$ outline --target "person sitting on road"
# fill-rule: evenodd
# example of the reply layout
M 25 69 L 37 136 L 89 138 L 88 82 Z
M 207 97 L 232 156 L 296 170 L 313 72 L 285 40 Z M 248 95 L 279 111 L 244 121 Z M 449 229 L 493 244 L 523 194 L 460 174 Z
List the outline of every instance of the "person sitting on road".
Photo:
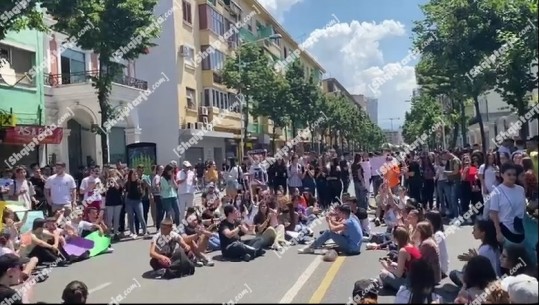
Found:
M 150 246 L 150 265 L 157 274 L 166 279 L 178 278 L 195 274 L 195 267 L 191 259 L 189 258 L 187 253 L 191 250 L 189 245 L 184 241 L 180 234 L 173 231 L 173 221 L 168 217 L 161 222 L 161 226 L 159 232 L 153 236 Z
M 322 247 L 327 240 L 332 239 L 338 246 L 339 250 L 349 255 L 355 255 L 360 253 L 361 246 L 363 238 L 363 234 L 359 222 L 353 217 L 351 217 L 351 211 L 349 205 L 340 205 L 336 207 L 336 214 L 326 216 L 326 220 L 330 229 L 326 231 L 315 240 L 310 246 L 300 250 L 299 253 L 314 253 L 316 249 Z M 340 218 L 337 220 L 333 220 L 331 216 Z
M 219 234 L 221 250 L 223 257 L 230 259 L 242 259 L 246 261 L 249 261 L 254 258 L 266 254 L 263 245 L 268 242 L 258 236 L 248 241 L 244 242 L 241 241 L 241 236 L 251 233 L 249 229 L 245 224 L 240 222 L 240 214 L 237 208 L 233 205 L 228 205 L 224 207 L 225 219 L 220 223 L 219 230 Z
M 68 265 L 70 263 L 60 256 L 59 245 L 59 238 L 45 231 L 45 220 L 40 218 L 34 220 L 31 232 L 27 233 L 28 234 L 21 238 L 21 247 L 19 252 L 22 257 L 37 257 L 40 264 L 57 263 L 58 266 Z
M 441 304 L 443 301 L 442 297 L 434 292 L 434 289 L 437 283 L 436 278 L 436 272 L 430 262 L 423 259 L 418 259 L 411 262 L 409 274 L 409 280 L 406 285 L 402 285 L 396 295 L 394 303 L 397 304 L 430 304 L 434 303 Z
M 414 260 L 421 258 L 421 254 L 418 248 L 411 243 L 408 231 L 402 227 L 396 227 L 393 232 L 393 239 L 398 247 L 397 261 L 395 262 L 383 257 L 380 261 L 384 269 L 380 275 L 380 279 L 384 287 L 385 287 L 397 290 L 406 282 L 407 273 L 410 268 L 410 263 Z
M 439 283 L 441 279 L 441 268 L 439 250 L 438 246 L 434 238 L 433 228 L 429 222 L 424 221 L 417 224 L 416 230 L 412 238 L 414 240 L 415 240 L 421 253 L 422 259 L 424 259 L 430 263 L 435 273 L 435 277 L 436 283 Z
M 286 244 L 285 235 L 285 229 L 284 225 L 278 223 L 277 216 L 277 211 L 270 209 L 265 201 L 262 201 L 259 205 L 259 209 L 257 213 L 254 217 L 253 222 L 255 226 L 255 232 L 264 239 L 267 243 L 263 246 L 264 248 L 269 247 L 276 250 L 282 249 L 281 244 Z
M 471 258 L 465 268 L 463 275 L 463 286 L 454 302 L 457 304 L 471 304 L 475 300 L 481 297 L 487 287 L 489 287 L 493 282 L 497 280 L 497 276 L 488 258 L 483 256 L 478 255 Z
M 364 280 L 359 280 L 354 284 L 354 288 L 352 294 L 352 302 L 346 304 L 378 304 L 378 297 L 380 286 L 378 282 L 366 279 Z
M 370 235 L 370 225 L 368 217 L 368 213 L 366 209 L 362 208 L 359 208 L 359 202 L 357 198 L 355 197 L 349 197 L 344 203 L 349 205 L 351 209 L 352 215 L 356 217 L 359 222 L 360 222 L 364 238 L 365 237 L 369 237 Z
M 3 212 L 3 216 L 2 221 L 4 226 L 4 230 L 8 230 L 10 238 L 11 239 L 7 240 L 6 246 L 13 251 L 17 250 L 19 246 L 20 230 L 24 225 L 27 221 L 28 211 L 25 212 L 21 221 L 15 221 L 17 218 L 16 214 L 12 211 L 6 208 L 5 208 Z
M 29 298 L 32 293 L 33 285 L 26 285 L 22 287 L 29 287 L 26 289 L 18 289 L 16 290 L 10 287 L 15 286 L 20 284 L 21 274 L 24 265 L 30 261 L 26 258 L 20 257 L 15 254 L 7 254 L 0 256 L 0 300 L 6 304 L 29 304 L 30 302 Z
M 212 211 L 205 209 L 201 216 L 201 223 L 204 227 L 203 233 L 208 239 L 207 248 L 203 251 L 210 252 L 216 251 L 220 249 L 220 244 L 219 235 L 217 232 L 221 219 L 214 217 L 214 213 Z
M 64 289 L 62 295 L 63 304 L 86 304 L 89 293 L 87 285 L 80 281 L 71 281 Z
M 185 243 L 189 245 L 196 258 L 194 262 L 197 267 L 208 266 L 214 266 L 214 263 L 204 255 L 204 253 L 208 246 L 208 240 L 211 233 L 205 229 L 203 225 L 200 224 L 199 219 L 195 211 L 193 214 L 188 208 L 186 219 L 186 223 L 180 226 L 179 232 L 185 242 Z
M 0 257 L 4 255 L 10 254 L 14 254 L 18 256 L 18 251 L 15 251 L 7 246 L 10 240 L 11 236 L 10 237 L 11 232 L 5 228 L 3 228 L 0 234 Z M 35 257 L 30 257 L 28 263 L 23 265 L 24 268 L 21 273 L 21 281 L 26 281 L 34 271 L 38 264 L 38 259 Z M 38 278 L 38 280 L 45 280 L 48 276 L 44 278 Z
M 444 232 L 443 222 L 441 214 L 437 210 L 433 210 L 426 213 L 425 218 L 430 223 L 433 228 L 434 234 L 434 238 L 437 243 L 439 250 L 441 269 L 442 275 L 442 279 L 446 278 L 449 273 L 448 269 L 449 267 L 449 256 L 447 247 L 446 236 Z
M 215 217 L 219 217 L 219 210 L 221 206 L 220 203 L 220 194 L 215 185 L 212 181 L 208 185 L 207 191 L 203 192 L 201 196 L 202 202 L 203 207 L 204 207 L 212 211 L 214 211 Z

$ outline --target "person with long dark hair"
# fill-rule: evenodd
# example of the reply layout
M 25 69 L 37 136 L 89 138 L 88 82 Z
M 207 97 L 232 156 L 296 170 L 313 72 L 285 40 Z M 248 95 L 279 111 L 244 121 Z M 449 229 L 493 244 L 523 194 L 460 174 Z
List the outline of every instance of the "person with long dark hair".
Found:
M 171 165 L 167 165 L 164 169 L 161 178 L 159 182 L 159 186 L 161 198 L 161 203 L 163 211 L 167 218 L 173 219 L 176 226 L 180 226 L 180 214 L 177 196 L 177 185 L 173 175 L 174 169 Z
M 285 163 L 283 159 L 279 157 L 274 164 L 274 168 L 273 173 L 274 174 L 273 181 L 274 192 L 277 192 L 281 186 L 286 196 L 287 191 L 287 187 L 288 171 Z
M 328 182 L 329 197 L 330 203 L 336 202 L 341 200 L 342 193 L 343 189 L 343 184 L 341 178 L 342 175 L 340 166 L 339 165 L 339 161 L 337 158 L 333 158 L 329 166 L 329 170 L 326 179 Z
M 525 204 L 526 200 L 524 188 L 516 184 L 517 176 L 517 171 L 514 165 L 510 163 L 506 163 L 501 166 L 500 172 L 503 179 L 502 184 L 498 185 L 491 195 L 489 211 L 490 218 L 494 223 L 496 230 L 497 238 L 499 242 L 503 242 L 507 240 L 513 243 L 519 244 L 523 242 L 525 238 L 523 220 L 526 209 Z
M 142 199 L 143 193 L 143 185 L 141 180 L 136 171 L 132 169 L 128 172 L 127 181 L 125 185 L 126 192 L 125 209 L 126 213 L 128 217 L 128 223 L 130 230 L 132 239 L 136 239 L 139 233 L 135 228 L 134 217 L 136 217 L 142 226 L 143 234 L 145 238 L 149 237 L 146 224 L 144 220 L 143 213 Z
M 522 159 L 522 164 L 524 172 L 524 181 L 523 185 L 525 189 L 526 198 L 531 201 L 532 200 L 537 200 L 538 192 L 538 183 L 537 174 L 535 171 L 533 162 L 531 158 L 527 157 Z
M 483 214 L 483 218 L 488 218 L 488 215 L 484 211 L 488 211 L 490 203 L 489 201 L 490 197 L 490 194 L 498 184 L 498 180 L 499 166 L 498 166 L 495 153 L 489 152 L 491 153 L 487 153 L 484 163 L 479 167 L 478 172 L 478 177 L 480 181 L 483 198 L 484 202 Z
M 430 208 L 428 209 L 433 209 L 434 202 L 434 198 L 435 182 L 434 180 L 436 173 L 434 166 L 428 154 L 424 153 L 421 158 L 421 167 L 423 180 L 422 197 L 422 202 L 424 206 Z
M 80 281 L 71 281 L 64 289 L 62 295 L 63 304 L 86 304 L 89 293 L 87 285 Z
M 325 163 L 321 161 L 315 171 L 316 191 L 321 208 L 325 209 L 329 208 L 331 200 L 329 192 L 329 185 L 327 179 L 328 171 Z
M 435 272 L 431 263 L 423 259 L 419 259 L 411 261 L 408 277 L 409 280 L 407 285 L 401 286 L 395 298 L 395 304 L 423 304 L 442 303 L 442 297 L 434 293 L 434 289 L 437 284 Z
M 467 264 L 463 274 L 463 287 L 455 300 L 455 303 L 462 304 L 471 304 L 475 300 L 481 297 L 486 288 L 492 283 L 497 280 L 497 276 L 488 258 L 480 255 L 479 256 L 475 256 L 470 259 Z
M 362 157 L 359 153 L 354 156 L 354 161 L 351 166 L 352 176 L 356 198 L 358 199 L 358 203 L 359 207 L 364 209 L 368 209 L 368 197 L 367 199 L 368 192 L 365 186 L 364 177 L 364 169 L 362 165 Z
M 425 218 L 431 225 L 433 229 L 434 234 L 434 238 L 438 246 L 439 252 L 440 267 L 442 274 L 442 279 L 447 277 L 448 273 L 449 263 L 449 257 L 446 239 L 446 236 L 444 232 L 443 221 L 441 214 L 437 211 L 430 211 L 425 214 Z

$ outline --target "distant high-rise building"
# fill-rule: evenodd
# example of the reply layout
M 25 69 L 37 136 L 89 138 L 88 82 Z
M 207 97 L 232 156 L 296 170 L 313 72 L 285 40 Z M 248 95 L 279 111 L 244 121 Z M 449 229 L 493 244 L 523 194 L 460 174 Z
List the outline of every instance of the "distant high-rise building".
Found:
M 367 113 L 369 116 L 372 122 L 376 125 L 378 125 L 378 99 L 376 98 L 366 97 Z
M 391 144 L 395 145 L 399 145 L 403 144 L 402 134 L 401 130 L 385 130 L 383 131 L 387 141 Z

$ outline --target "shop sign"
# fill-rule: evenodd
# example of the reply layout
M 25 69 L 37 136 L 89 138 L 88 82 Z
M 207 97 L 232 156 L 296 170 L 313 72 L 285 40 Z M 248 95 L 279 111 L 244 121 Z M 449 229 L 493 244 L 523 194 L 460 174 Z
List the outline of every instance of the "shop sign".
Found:
M 2 113 L 0 113 L 0 127 L 12 127 L 16 126 L 16 116 L 12 114 Z

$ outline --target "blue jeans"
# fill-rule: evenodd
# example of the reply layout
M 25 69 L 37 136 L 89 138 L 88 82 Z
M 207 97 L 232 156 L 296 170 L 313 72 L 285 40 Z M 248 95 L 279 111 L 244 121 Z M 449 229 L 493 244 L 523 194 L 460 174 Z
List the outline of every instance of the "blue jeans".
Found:
M 331 239 L 337 244 L 339 249 L 347 254 L 353 255 L 355 254 L 359 254 L 361 247 L 362 240 L 361 239 L 358 246 L 351 246 L 345 236 L 329 231 L 331 230 L 326 230 L 323 234 L 318 237 L 311 245 L 310 247 L 315 249 L 320 248 L 324 245 L 324 243 Z
M 213 233 L 208 242 L 208 249 L 211 251 L 215 251 L 220 250 L 220 241 L 218 233 Z
M 447 212 L 449 208 L 449 203 L 450 191 L 451 191 L 449 183 L 445 180 L 441 180 L 437 181 L 437 197 L 438 209 L 439 207 L 441 213 L 447 213 Z
M 125 203 L 125 207 L 126 213 L 128 217 L 128 223 L 130 230 L 131 234 L 139 234 L 139 232 L 136 232 L 135 227 L 134 220 L 135 216 L 142 227 L 143 234 L 147 234 L 147 227 L 143 217 L 143 208 L 141 200 L 134 200 L 126 198 Z
M 448 182 L 448 205 L 449 211 L 452 217 L 457 217 L 460 215 L 459 194 L 459 187 L 460 183 L 458 181 L 456 182 Z
M 359 182 L 354 182 L 354 185 L 355 195 L 358 201 L 358 206 L 359 208 L 363 208 L 368 211 L 368 197 L 367 199 L 368 194 L 367 190 L 365 188 L 363 183 Z
M 166 215 L 166 217 L 169 217 L 173 219 L 176 226 L 180 226 L 180 213 L 178 204 L 177 197 L 171 197 L 169 198 L 161 198 L 161 204 L 162 208 Z

